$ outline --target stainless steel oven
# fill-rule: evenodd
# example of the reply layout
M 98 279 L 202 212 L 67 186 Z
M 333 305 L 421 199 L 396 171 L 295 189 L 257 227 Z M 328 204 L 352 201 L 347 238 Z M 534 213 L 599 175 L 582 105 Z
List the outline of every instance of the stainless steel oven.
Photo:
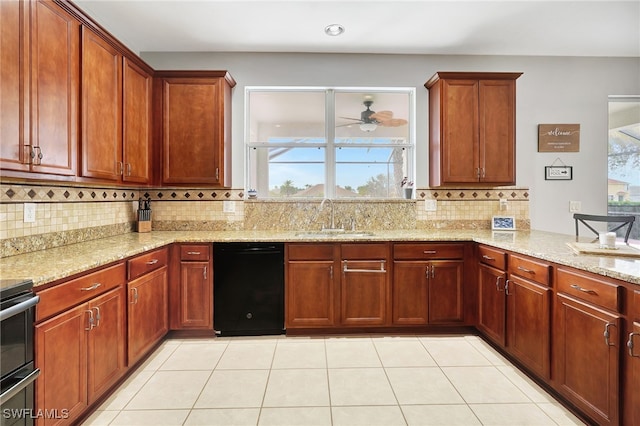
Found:
M 34 421 L 34 382 L 41 371 L 34 368 L 34 329 L 35 307 L 40 298 L 32 292 L 33 283 L 29 280 L 1 280 L 0 285 L 0 401 L 0 422 L 1 426 L 18 425 L 32 425 Z

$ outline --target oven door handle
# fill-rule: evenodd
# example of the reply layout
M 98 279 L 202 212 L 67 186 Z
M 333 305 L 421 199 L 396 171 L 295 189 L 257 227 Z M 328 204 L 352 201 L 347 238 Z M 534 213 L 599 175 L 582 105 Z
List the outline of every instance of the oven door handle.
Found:
M 27 310 L 36 305 L 40 301 L 40 296 L 37 295 L 27 300 L 5 309 L 0 311 L 0 321 L 3 321 L 17 314 Z
M 8 401 L 36 380 L 36 379 L 40 374 L 40 369 L 36 369 L 28 375 L 13 386 L 0 395 L 0 405 L 4 405 Z

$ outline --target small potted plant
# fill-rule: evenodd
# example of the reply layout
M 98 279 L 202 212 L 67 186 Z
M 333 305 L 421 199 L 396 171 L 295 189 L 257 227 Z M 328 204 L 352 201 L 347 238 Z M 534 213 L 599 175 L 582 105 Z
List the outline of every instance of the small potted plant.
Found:
M 401 186 L 404 190 L 404 197 L 407 199 L 411 199 L 413 195 L 413 185 L 414 185 L 413 181 L 408 181 L 408 177 L 404 177 L 401 182 Z

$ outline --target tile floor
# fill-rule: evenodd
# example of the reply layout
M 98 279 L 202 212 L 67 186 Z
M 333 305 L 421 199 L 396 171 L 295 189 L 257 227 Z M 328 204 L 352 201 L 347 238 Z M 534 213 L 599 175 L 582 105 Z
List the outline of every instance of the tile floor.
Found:
M 145 363 L 86 421 L 84 425 L 348 425 L 536 425 L 583 425 L 580 421 L 476 336 L 364 336 L 300 337 L 271 336 L 206 339 L 174 339 L 165 341 Z

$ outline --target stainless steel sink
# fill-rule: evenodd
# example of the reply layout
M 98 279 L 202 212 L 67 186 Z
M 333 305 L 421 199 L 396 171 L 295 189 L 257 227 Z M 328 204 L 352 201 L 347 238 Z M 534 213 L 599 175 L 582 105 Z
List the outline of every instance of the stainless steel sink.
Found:
M 329 231 L 325 230 L 323 231 L 309 231 L 296 233 L 296 236 L 308 238 L 334 238 L 336 237 L 349 238 L 373 236 L 375 234 L 371 232 L 359 231 Z

